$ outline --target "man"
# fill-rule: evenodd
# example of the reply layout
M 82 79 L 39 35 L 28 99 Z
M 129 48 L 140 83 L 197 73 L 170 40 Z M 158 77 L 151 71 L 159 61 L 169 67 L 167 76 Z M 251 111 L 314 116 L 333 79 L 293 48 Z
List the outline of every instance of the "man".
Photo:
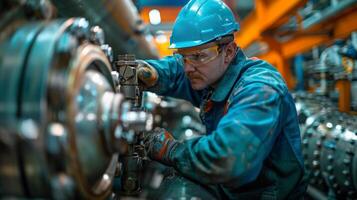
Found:
M 142 63 L 139 69 L 139 78 L 148 90 L 164 95 L 187 100 L 201 109 L 201 118 L 206 127 L 207 132 L 205 136 L 181 142 L 177 141 L 165 129 L 157 129 L 152 133 L 148 134 L 145 145 L 151 158 L 165 164 L 173 167 L 183 175 L 210 187 L 214 187 L 220 192 L 217 198 L 226 199 L 297 199 L 302 198 L 306 188 L 303 178 L 304 174 L 303 161 L 300 146 L 300 135 L 294 102 L 290 95 L 283 79 L 274 67 L 261 60 L 247 58 L 234 42 L 234 34 L 239 28 L 230 9 L 222 2 L 218 0 L 193 0 L 181 9 L 174 25 L 169 47 L 177 50 L 174 56 L 168 57 L 161 60 L 150 60 Z

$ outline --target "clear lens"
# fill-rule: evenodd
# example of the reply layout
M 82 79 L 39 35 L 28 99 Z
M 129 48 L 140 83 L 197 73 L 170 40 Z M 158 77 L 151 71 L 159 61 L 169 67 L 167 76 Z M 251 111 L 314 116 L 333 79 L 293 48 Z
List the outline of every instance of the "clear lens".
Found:
M 201 50 L 190 52 L 189 54 L 179 53 L 174 53 L 175 58 L 183 65 L 186 64 L 191 64 L 196 66 L 200 65 L 205 64 L 215 59 L 219 54 L 218 45 Z

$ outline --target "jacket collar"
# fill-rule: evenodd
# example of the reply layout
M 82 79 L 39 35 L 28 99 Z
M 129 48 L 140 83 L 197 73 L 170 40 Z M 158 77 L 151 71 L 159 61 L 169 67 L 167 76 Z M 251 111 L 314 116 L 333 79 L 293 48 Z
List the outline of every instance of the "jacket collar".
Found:
M 235 57 L 228 67 L 222 78 L 213 92 L 211 99 L 213 101 L 220 102 L 225 100 L 233 87 L 238 78 L 242 72 L 242 69 L 245 62 L 243 61 L 247 60 L 247 58 L 243 51 L 239 48 L 238 47 L 237 52 Z

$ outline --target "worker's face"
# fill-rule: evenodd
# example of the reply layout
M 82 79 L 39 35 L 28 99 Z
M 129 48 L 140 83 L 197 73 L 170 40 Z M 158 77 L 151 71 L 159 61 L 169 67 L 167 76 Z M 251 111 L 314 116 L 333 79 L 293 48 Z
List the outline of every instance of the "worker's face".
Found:
M 215 87 L 218 82 L 221 78 L 225 72 L 231 60 L 232 56 L 227 54 L 231 52 L 226 50 L 230 49 L 233 43 L 227 45 L 219 46 L 215 45 L 203 48 L 187 49 L 179 51 L 178 52 L 182 57 L 185 72 L 191 83 L 193 90 L 200 90 L 205 88 L 209 86 Z

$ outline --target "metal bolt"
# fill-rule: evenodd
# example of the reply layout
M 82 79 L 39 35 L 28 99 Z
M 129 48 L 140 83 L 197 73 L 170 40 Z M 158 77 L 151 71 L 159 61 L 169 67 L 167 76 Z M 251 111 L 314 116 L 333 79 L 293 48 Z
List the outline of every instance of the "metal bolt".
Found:
M 128 191 L 132 191 L 136 189 L 137 185 L 137 180 L 135 178 L 131 177 L 127 178 L 124 182 L 124 190 Z
M 333 155 L 328 155 L 327 158 L 330 162 L 333 161 Z
M 111 73 L 113 81 L 114 81 L 115 86 L 118 86 L 119 84 L 119 73 L 116 71 L 112 71 Z
M 314 160 L 312 164 L 314 168 L 318 168 L 319 166 L 319 161 Z
M 80 38 L 89 38 L 90 32 L 89 23 L 86 19 L 82 18 L 81 18 L 79 19 L 78 19 L 72 24 L 71 29 L 72 34 Z
M 103 45 L 105 41 L 105 35 L 103 29 L 98 26 L 95 26 L 90 29 L 90 40 L 96 44 L 99 45 Z
M 106 55 L 108 59 L 111 63 L 113 62 L 114 58 L 112 47 L 107 44 L 103 44 L 102 46 L 101 44 L 101 48 Z
M 37 125 L 34 120 L 28 119 L 27 120 L 23 120 L 19 125 L 19 132 L 21 136 L 25 139 L 34 140 L 38 138 L 39 134 L 39 129 Z

